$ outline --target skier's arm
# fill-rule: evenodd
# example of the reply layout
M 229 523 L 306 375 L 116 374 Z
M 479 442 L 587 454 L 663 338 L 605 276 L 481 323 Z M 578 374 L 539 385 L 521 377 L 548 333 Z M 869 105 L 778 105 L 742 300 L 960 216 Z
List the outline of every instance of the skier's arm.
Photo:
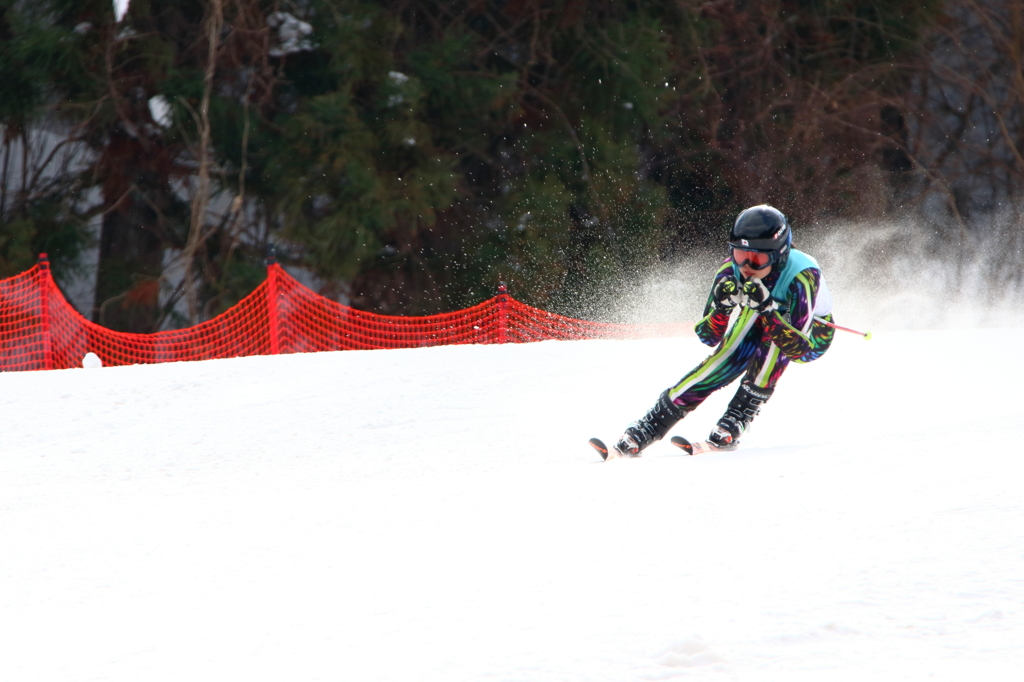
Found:
M 714 296 L 715 288 L 721 280 L 733 276 L 732 264 L 731 260 L 725 260 L 716 273 L 704 311 L 704 317 L 695 325 L 695 333 L 702 342 L 713 347 L 720 343 L 727 329 L 730 317 L 729 312 L 718 310 L 714 304 Z
M 814 306 L 820 282 L 820 272 L 812 267 L 800 272 L 791 283 L 787 295 L 788 312 L 784 315 L 777 310 L 764 314 L 763 318 L 766 331 L 783 354 L 794 360 L 803 358 L 814 349 L 815 345 L 811 337 Z

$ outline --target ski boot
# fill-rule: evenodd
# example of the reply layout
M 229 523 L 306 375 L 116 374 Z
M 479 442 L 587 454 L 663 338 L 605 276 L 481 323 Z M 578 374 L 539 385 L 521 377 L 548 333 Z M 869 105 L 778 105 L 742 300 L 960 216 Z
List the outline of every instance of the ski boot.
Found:
M 687 412 L 675 404 L 669 396 L 667 389 L 659 397 L 655 405 L 640 419 L 630 424 L 614 447 L 620 457 L 635 457 L 640 455 L 641 451 L 653 443 L 663 438 L 671 428 L 683 418 Z
M 740 385 L 736 394 L 730 402 L 725 413 L 719 421 L 707 440 L 717 449 L 727 451 L 737 449 L 740 436 L 749 429 L 750 424 L 754 417 L 760 412 L 760 408 L 772 395 L 774 388 L 755 388 L 745 382 Z

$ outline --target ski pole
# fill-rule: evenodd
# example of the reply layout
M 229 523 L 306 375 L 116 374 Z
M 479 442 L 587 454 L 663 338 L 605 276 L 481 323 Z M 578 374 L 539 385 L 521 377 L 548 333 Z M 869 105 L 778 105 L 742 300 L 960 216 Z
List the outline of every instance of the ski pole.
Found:
M 820 317 L 816 316 L 813 319 L 835 329 L 855 334 L 862 336 L 865 340 L 869 340 L 873 337 L 871 332 L 862 332 L 852 329 L 834 324 Z

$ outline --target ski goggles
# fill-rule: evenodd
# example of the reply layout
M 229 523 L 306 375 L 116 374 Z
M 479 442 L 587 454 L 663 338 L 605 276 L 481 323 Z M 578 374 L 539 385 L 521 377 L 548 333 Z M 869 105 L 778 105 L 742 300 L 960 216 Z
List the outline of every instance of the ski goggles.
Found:
M 771 264 L 776 260 L 777 252 L 763 252 L 743 249 L 732 247 L 732 258 L 737 267 L 748 266 L 756 270 L 760 270 Z

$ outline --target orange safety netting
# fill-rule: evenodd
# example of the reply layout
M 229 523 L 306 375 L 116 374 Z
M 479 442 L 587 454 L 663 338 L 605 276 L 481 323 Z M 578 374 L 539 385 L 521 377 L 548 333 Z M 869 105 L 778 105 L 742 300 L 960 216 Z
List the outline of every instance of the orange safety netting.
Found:
M 86 353 L 93 352 L 107 365 L 142 364 L 285 353 L 363 349 L 403 348 L 470 343 L 482 344 L 550 340 L 617 339 L 691 334 L 689 324 L 629 325 L 583 321 L 551 313 L 518 302 L 502 290 L 497 296 L 472 307 L 450 313 L 418 317 L 387 316 L 360 311 L 322 297 L 293 279 L 278 263 L 269 264 L 267 279 L 243 300 L 214 319 L 186 329 L 145 334 L 112 331 L 87 320 L 68 303 L 55 284 L 44 253 L 35 268 L 0 282 L 0 371 L 79 368 Z

